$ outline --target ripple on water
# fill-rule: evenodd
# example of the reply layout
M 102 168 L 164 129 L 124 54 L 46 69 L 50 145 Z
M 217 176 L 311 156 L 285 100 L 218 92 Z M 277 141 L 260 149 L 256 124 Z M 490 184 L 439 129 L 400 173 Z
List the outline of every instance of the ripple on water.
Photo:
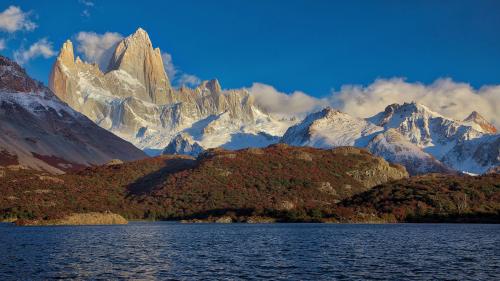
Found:
M 176 279 L 251 280 L 262 279 L 285 280 L 354 280 L 366 279 L 375 280 L 500 280 L 500 225 L 449 225 L 445 224 L 359 225 L 289 224 L 246 225 L 242 224 L 185 224 L 158 222 L 135 222 L 128 225 L 112 226 L 46 227 L 13 227 L 8 224 L 0 224 L 0 243 L 2 247 L 0 258 L 0 280 L 93 279 L 130 279 L 153 280 Z

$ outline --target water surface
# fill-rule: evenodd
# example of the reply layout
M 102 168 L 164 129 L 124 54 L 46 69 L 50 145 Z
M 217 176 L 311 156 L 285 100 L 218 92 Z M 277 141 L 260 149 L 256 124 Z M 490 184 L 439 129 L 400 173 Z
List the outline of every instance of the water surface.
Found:
M 500 225 L 442 224 L 353 225 L 311 224 L 187 224 L 160 222 L 134 222 L 128 225 L 102 226 L 16 227 L 7 224 L 0 224 L 0 280 L 90 279 L 191 280 L 195 279 L 216 280 L 256 280 L 261 279 L 284 280 L 494 280 L 500 280 Z

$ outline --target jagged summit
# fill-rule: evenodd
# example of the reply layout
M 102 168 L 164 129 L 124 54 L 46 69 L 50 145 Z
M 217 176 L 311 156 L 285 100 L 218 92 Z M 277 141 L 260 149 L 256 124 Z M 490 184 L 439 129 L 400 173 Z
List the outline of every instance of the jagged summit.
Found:
M 115 70 L 123 70 L 139 81 L 145 88 L 148 95 L 153 103 L 158 104 L 165 104 L 167 100 L 166 92 L 170 89 L 170 82 L 164 68 L 160 48 L 153 49 L 148 33 L 139 27 L 135 33 L 127 37 L 117 44 L 112 56 L 108 65 L 107 72 Z
M 498 132 L 495 126 L 487 121 L 485 118 L 476 111 L 473 111 L 468 117 L 463 120 L 464 122 L 479 126 L 484 132 L 494 134 Z
M 52 70 L 50 81 L 50 87 L 58 96 L 72 107 L 85 115 L 102 127 L 109 130 L 144 149 L 148 148 L 163 150 L 175 136 L 184 131 L 190 135 L 205 148 L 228 144 L 232 147 L 242 148 L 250 144 L 266 145 L 276 141 L 291 123 L 287 121 L 276 120 L 255 105 L 253 97 L 244 89 L 224 90 L 217 79 L 204 81 L 195 88 L 183 87 L 176 89 L 171 86 L 163 65 L 160 48 L 154 49 L 148 34 L 144 29 L 140 28 L 132 34 L 120 41 L 112 51 L 108 69 L 104 73 L 95 65 L 80 61 L 75 62 L 72 43 L 68 41 L 64 44 Z M 239 144 L 243 136 L 249 136 L 251 141 Z

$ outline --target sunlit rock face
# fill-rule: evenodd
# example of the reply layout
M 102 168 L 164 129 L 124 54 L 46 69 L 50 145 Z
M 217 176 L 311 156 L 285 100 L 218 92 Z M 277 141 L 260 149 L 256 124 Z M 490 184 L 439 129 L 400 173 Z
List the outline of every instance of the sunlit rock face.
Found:
M 204 81 L 195 88 L 181 87 L 177 89 L 172 87 L 163 66 L 160 48 L 154 48 L 148 35 L 143 29 L 139 28 L 135 33 L 125 38 L 117 44 L 106 69 L 102 72 L 97 65 L 87 63 L 75 57 L 72 43 L 68 41 L 64 43 L 53 67 L 49 81 L 49 85 L 56 95 L 76 110 L 82 113 L 102 127 L 131 142 L 141 149 L 152 149 L 163 150 L 178 133 L 188 134 L 196 143 L 205 148 L 224 146 L 232 148 L 241 148 L 249 146 L 263 146 L 275 143 L 292 121 L 275 119 L 256 105 L 252 96 L 245 90 L 223 90 L 217 80 Z

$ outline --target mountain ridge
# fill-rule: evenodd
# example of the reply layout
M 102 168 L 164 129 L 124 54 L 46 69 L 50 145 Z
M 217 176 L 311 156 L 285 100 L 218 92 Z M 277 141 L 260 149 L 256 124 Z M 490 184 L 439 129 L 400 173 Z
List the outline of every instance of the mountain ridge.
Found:
M 29 168 L 47 171 L 53 173 L 61 173 L 65 171 L 91 165 L 102 164 L 114 158 L 120 158 L 124 160 L 136 160 L 147 156 L 143 152 L 109 132 L 97 126 L 90 120 L 64 103 L 46 87 L 41 83 L 31 79 L 19 65 L 5 57 L 0 56 L 0 132 L 0 149 L 5 158 L 10 158 L 9 165 L 16 165 L 20 168 Z

